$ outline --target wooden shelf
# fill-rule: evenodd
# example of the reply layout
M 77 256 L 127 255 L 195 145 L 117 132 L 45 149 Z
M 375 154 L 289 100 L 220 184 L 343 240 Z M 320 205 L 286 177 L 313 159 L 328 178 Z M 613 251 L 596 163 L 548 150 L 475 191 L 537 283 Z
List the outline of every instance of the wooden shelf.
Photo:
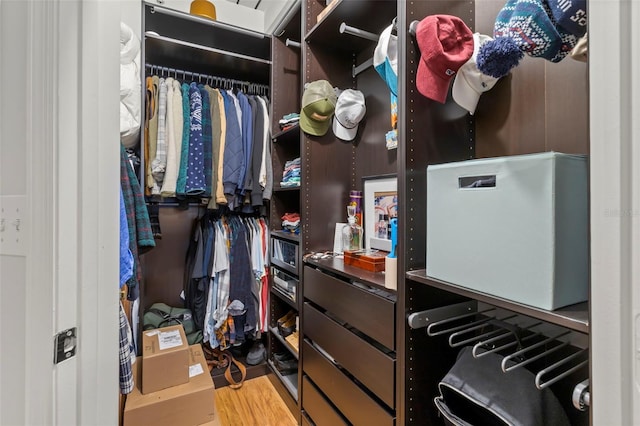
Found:
M 272 230 L 271 232 L 271 236 L 280 239 L 298 243 L 300 242 L 300 236 L 299 234 L 295 234 L 287 231 L 279 230 Z
M 272 370 L 292 396 L 294 400 L 298 401 L 298 391 L 297 387 L 298 381 L 298 374 L 296 373 L 284 376 L 279 372 L 271 360 L 269 360 L 268 363 Z
M 296 359 L 299 359 L 299 355 L 298 351 L 296 351 L 294 347 L 291 346 L 280 333 L 278 329 L 274 327 L 269 327 L 270 332 L 279 340 Z
M 295 136 L 299 137 L 300 136 L 299 131 L 299 124 L 297 124 L 285 130 L 279 132 L 272 135 L 272 139 L 274 142 L 292 139 Z
M 526 305 L 476 291 L 450 283 L 426 276 L 426 270 L 414 270 L 406 273 L 406 278 L 416 282 L 431 286 L 467 297 L 498 307 L 564 327 L 576 331 L 584 333 L 589 333 L 589 318 L 588 303 L 584 302 L 559 309 L 558 310 L 550 311 Z
M 274 186 L 273 192 L 278 192 L 295 191 L 299 191 L 301 188 L 301 186 L 281 187 L 277 184 Z
M 350 26 L 379 35 L 384 29 L 390 25 L 397 12 L 397 5 L 395 1 L 377 0 L 336 0 L 337 4 L 331 6 L 332 10 L 325 15 L 321 20 L 310 29 L 304 38 L 308 43 L 324 45 L 332 49 L 350 52 L 359 52 L 370 47 L 372 52 L 376 45 L 375 41 L 339 32 L 340 26 L 343 22 Z

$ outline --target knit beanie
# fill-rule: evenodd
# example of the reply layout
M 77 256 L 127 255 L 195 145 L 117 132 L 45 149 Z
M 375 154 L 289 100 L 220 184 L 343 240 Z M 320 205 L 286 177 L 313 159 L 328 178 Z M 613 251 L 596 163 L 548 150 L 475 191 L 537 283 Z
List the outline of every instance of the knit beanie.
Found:
M 540 57 L 555 63 L 561 61 L 570 52 L 577 42 L 577 38 L 557 25 L 546 0 L 509 0 L 497 16 L 494 27 L 494 40 L 483 45 L 478 55 L 477 65 L 482 72 L 495 78 L 499 78 L 509 73 L 512 68 L 518 65 L 523 56 L 523 52 L 533 57 Z

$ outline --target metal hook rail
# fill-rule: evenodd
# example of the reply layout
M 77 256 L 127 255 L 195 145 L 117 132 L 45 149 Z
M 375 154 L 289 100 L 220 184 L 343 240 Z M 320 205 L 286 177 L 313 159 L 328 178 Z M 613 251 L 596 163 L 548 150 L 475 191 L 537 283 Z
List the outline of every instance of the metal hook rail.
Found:
M 540 321 L 524 326 L 507 323 L 507 320 L 517 317 L 516 313 L 499 319 L 486 315 L 497 310 L 494 306 L 478 311 L 476 301 L 470 301 L 410 314 L 408 320 L 409 327 L 413 329 L 426 328 L 427 335 L 431 337 L 449 334 L 448 344 L 454 348 L 475 342 L 472 353 L 475 358 L 502 351 L 515 346 L 517 350 L 503 357 L 501 364 L 502 371 L 506 373 L 546 357 L 570 345 L 570 341 L 563 341 L 559 339 L 571 334 L 570 330 L 561 331 L 547 338 L 542 331 L 531 331 L 536 327 L 543 325 Z M 535 376 L 535 386 L 541 390 L 571 375 L 588 365 L 588 349 L 582 349 L 564 356 L 537 372 Z M 573 403 L 576 408 L 584 412 L 590 404 L 589 381 L 585 380 L 575 386 L 572 397 Z M 523 347 L 524 343 L 533 340 L 532 344 Z M 464 338 L 465 334 L 473 334 L 468 338 Z M 528 331 L 526 335 L 520 335 L 524 331 Z

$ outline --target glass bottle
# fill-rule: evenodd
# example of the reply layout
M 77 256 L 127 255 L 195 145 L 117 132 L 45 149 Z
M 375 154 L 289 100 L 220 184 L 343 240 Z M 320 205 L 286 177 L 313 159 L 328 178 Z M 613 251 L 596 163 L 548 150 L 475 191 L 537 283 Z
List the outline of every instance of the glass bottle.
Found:
M 362 250 L 363 246 L 363 229 L 360 225 L 356 223 L 356 207 L 352 205 L 348 205 L 347 208 L 348 220 L 348 224 L 343 227 L 342 232 L 343 251 L 355 251 Z

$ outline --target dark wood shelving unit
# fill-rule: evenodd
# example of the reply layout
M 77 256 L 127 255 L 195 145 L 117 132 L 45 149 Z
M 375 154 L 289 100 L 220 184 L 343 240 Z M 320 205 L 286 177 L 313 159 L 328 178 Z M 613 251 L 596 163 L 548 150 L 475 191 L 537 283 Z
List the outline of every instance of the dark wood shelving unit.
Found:
M 330 5 L 331 10 L 305 34 L 305 40 L 310 44 L 322 45 L 328 48 L 345 52 L 359 52 L 370 47 L 372 52 L 376 45 L 375 41 L 340 32 L 340 26 L 343 22 L 349 26 L 373 33 L 378 34 L 391 23 L 389 16 L 395 17 L 397 5 L 393 2 L 378 0 L 355 1 L 351 0 L 336 0 L 337 4 Z

